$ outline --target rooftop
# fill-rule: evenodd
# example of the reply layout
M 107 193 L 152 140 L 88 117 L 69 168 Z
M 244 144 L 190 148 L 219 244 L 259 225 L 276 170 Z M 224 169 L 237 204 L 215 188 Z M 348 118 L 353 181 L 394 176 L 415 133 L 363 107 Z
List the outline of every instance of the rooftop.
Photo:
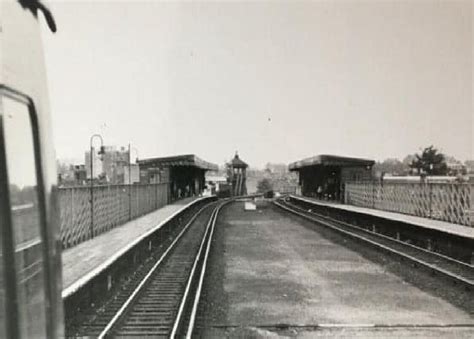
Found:
M 218 165 L 203 160 L 193 154 L 187 154 L 185 155 L 181 155 L 165 157 L 160 157 L 144 159 L 139 160 L 138 163 L 140 166 L 147 165 L 159 167 L 186 166 L 195 167 L 200 169 L 216 171 L 218 170 Z
M 291 163 L 289 166 L 290 171 L 294 171 L 305 167 L 316 166 L 339 166 L 343 167 L 358 166 L 370 166 L 374 165 L 375 161 L 374 160 L 359 158 L 347 157 L 332 155 L 319 155 L 307 158 Z
M 243 161 L 239 158 L 237 151 L 234 157 L 231 162 L 232 167 L 239 168 L 247 168 L 248 166 L 248 164 Z

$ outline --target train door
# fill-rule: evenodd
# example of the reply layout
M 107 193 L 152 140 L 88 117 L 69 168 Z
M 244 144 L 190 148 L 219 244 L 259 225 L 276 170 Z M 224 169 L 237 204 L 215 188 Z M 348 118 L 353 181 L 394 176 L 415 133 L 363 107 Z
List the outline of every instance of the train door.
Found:
M 0 312 L 1 321 L 0 336 L 25 338 L 40 337 L 47 337 L 47 318 L 49 313 L 48 303 L 49 299 L 45 273 L 45 261 L 46 253 L 43 241 L 46 228 L 42 194 L 41 173 L 37 127 L 34 114 L 34 109 L 27 98 L 1 88 L 0 95 L 0 184 L 2 193 L 0 197 L 1 271 L 0 301 L 2 308 Z

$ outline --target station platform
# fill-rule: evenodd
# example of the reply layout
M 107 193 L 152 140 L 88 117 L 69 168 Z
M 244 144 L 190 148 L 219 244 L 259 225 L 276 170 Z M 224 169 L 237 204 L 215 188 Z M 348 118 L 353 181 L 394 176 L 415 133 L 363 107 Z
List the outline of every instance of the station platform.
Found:
M 290 195 L 291 198 L 322 206 L 329 207 L 355 213 L 363 214 L 385 219 L 392 221 L 404 223 L 434 231 L 441 232 L 471 240 L 474 240 L 474 227 L 470 227 L 462 225 L 449 223 L 447 222 L 398 213 L 361 207 L 343 204 L 335 202 L 324 201 L 313 198 L 294 195 Z
M 63 280 L 63 288 L 62 295 L 63 299 L 72 294 L 86 284 L 90 280 L 101 272 L 108 268 L 114 261 L 145 237 L 154 232 L 183 210 L 206 197 L 190 197 L 174 202 L 148 214 L 113 229 L 94 238 L 62 252 Z

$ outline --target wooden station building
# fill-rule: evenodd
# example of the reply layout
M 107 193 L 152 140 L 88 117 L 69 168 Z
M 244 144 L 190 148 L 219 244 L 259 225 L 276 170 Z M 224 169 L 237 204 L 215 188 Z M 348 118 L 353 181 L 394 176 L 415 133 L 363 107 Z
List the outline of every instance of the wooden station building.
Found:
M 313 157 L 308 158 L 289 164 L 289 171 L 295 171 L 299 173 L 299 183 L 300 193 L 304 196 L 316 197 L 321 199 L 336 200 L 342 200 L 344 197 L 345 182 L 364 181 L 372 179 L 372 167 L 375 162 L 374 160 L 330 155 L 318 155 Z
M 138 161 L 140 172 L 140 183 L 169 183 L 170 197 L 172 201 L 181 198 L 193 196 L 202 194 L 205 184 L 205 171 L 218 171 L 218 166 L 209 162 L 203 160 L 193 154 L 143 159 Z
M 232 185 L 232 196 L 238 196 L 247 195 L 246 180 L 246 170 L 249 165 L 239 158 L 237 151 L 234 157 L 228 165 L 230 170 L 229 179 Z

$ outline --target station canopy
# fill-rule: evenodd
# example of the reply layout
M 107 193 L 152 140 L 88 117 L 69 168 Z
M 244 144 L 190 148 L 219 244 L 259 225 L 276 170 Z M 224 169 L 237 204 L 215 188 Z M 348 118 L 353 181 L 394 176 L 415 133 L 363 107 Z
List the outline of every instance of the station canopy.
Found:
M 301 169 L 306 167 L 319 166 L 327 166 L 350 167 L 360 167 L 373 166 L 375 162 L 374 160 L 359 158 L 347 157 L 332 155 L 319 155 L 307 158 L 294 162 L 289 165 L 289 171 L 297 171 Z
M 138 161 L 139 165 L 145 166 L 162 167 L 192 167 L 204 170 L 214 171 L 218 171 L 218 165 L 214 164 L 201 159 L 193 154 L 188 154 L 186 155 L 181 155 L 165 157 L 161 157 L 144 159 Z

